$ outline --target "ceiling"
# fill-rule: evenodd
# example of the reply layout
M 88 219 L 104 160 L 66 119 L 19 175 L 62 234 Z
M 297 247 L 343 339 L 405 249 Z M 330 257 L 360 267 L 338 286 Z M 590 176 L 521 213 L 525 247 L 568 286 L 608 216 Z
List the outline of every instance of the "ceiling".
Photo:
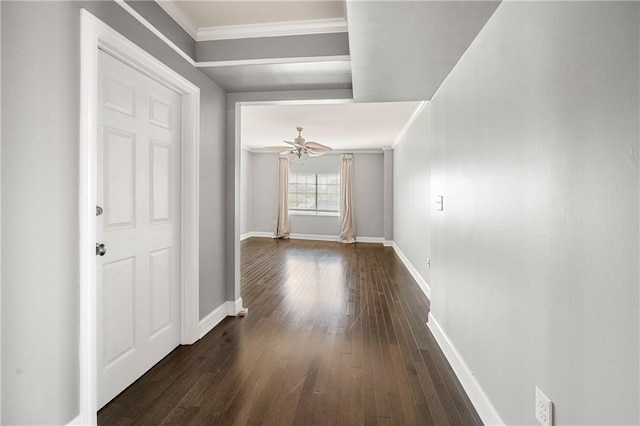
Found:
M 257 1 L 233 0 L 211 1 L 156 0 L 197 42 L 195 59 L 199 68 L 228 93 L 301 90 L 352 89 L 353 102 L 333 105 L 268 105 L 242 107 L 242 144 L 247 148 L 255 150 L 294 138 L 296 125 L 304 127 L 303 137 L 340 149 L 378 149 L 392 144 L 410 119 L 420 101 L 430 100 L 501 2 L 492 0 L 415 0 L 411 1 L 395 0 L 315 0 Z
M 221 86 L 228 92 L 243 92 L 264 91 L 264 87 L 287 87 L 282 90 L 351 89 L 351 69 L 348 61 L 323 61 L 321 62 L 303 62 L 272 64 L 262 64 L 203 68 L 200 70 Z
M 331 147 L 335 150 L 347 150 L 380 149 L 384 147 L 390 147 L 401 132 L 409 119 L 420 104 L 419 102 L 398 102 L 394 103 L 349 103 L 290 105 L 267 105 L 243 106 L 241 110 L 241 131 L 243 147 L 253 151 L 259 151 L 270 145 L 283 145 L 282 139 L 292 141 L 297 135 L 296 126 L 304 127 L 302 136 L 309 141 L 314 141 Z
M 300 0 L 302 1 L 176 1 L 176 5 L 195 28 L 202 28 L 220 26 L 259 24 L 277 22 L 284 22 L 338 18 L 344 18 L 344 3 L 339 1 Z

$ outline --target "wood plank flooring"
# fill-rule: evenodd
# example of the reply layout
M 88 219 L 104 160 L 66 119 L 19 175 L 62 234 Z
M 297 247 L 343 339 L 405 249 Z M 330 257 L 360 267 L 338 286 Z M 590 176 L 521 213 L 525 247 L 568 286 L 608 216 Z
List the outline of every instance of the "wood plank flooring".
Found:
M 401 424 L 474 425 L 481 422 L 426 325 L 429 302 L 393 251 L 378 244 L 342 245 L 332 242 L 252 238 L 242 242 L 242 298 L 250 314 L 243 318 L 227 318 L 195 345 L 179 347 L 100 411 L 97 416 L 99 425 L 154 424 L 195 425 L 237 424 L 296 425 L 397 425 Z

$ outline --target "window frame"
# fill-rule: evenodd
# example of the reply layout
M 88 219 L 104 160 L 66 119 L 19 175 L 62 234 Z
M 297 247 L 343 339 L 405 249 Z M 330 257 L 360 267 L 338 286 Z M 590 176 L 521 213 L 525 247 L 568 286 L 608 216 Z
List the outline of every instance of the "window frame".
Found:
M 301 209 L 291 208 L 290 195 L 292 194 L 289 190 L 289 185 L 287 188 L 287 206 L 290 214 L 301 215 L 313 215 L 336 216 L 340 216 L 340 193 L 341 189 L 340 180 L 340 173 L 320 172 L 305 172 L 302 171 L 298 172 L 289 172 L 289 184 L 291 184 L 291 176 L 298 175 L 314 176 L 314 183 L 313 183 L 315 192 L 313 192 L 316 209 Z M 318 186 L 319 188 L 318 178 L 323 175 L 329 177 L 337 177 L 337 184 L 319 184 L 326 186 L 337 186 L 338 194 L 337 192 L 338 202 L 337 209 L 335 210 L 318 209 Z M 311 193 L 303 193 L 293 192 L 293 194 L 313 194 Z M 298 182 L 295 183 L 297 186 Z

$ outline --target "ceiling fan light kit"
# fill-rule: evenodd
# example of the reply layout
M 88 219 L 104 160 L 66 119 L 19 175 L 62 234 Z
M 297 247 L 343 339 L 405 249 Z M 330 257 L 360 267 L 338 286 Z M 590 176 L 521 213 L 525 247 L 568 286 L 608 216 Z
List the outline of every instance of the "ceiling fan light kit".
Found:
M 282 141 L 289 145 L 271 146 L 267 146 L 266 149 L 280 151 L 280 155 L 286 155 L 293 159 L 297 158 L 302 162 L 311 157 L 317 157 L 333 150 L 329 147 L 316 142 L 309 141 L 307 142 L 301 135 L 303 128 L 301 127 L 296 127 L 298 135 L 293 142 L 284 140 Z

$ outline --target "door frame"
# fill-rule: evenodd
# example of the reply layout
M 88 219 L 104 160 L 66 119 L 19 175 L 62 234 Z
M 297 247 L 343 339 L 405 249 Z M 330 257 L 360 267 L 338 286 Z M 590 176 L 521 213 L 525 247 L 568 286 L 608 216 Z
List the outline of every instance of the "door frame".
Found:
M 96 266 L 95 257 L 96 229 L 97 145 L 98 51 L 103 50 L 180 94 L 182 99 L 181 156 L 181 344 L 193 344 L 199 337 L 199 189 L 200 89 L 87 11 L 81 9 L 81 80 L 79 173 L 79 316 L 79 416 L 71 423 L 80 424 L 97 424 L 97 393 Z

